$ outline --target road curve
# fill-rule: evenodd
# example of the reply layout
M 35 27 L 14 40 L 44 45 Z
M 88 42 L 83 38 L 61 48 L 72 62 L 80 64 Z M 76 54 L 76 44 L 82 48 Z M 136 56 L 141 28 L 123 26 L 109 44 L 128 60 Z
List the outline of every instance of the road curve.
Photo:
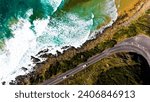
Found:
M 132 38 L 130 38 L 128 39 L 120 43 L 119 43 L 112 48 L 107 49 L 105 50 L 101 53 L 94 56 L 90 58 L 84 63 L 83 63 L 72 69 L 62 74 L 57 76 L 54 78 L 52 78 L 43 82 L 43 83 L 40 84 L 45 85 L 54 85 L 58 84 L 64 80 L 83 70 L 94 64 L 104 58 L 115 53 L 124 52 L 132 52 L 142 55 L 147 61 L 150 67 L 150 38 L 146 36 L 142 35 L 140 35 Z

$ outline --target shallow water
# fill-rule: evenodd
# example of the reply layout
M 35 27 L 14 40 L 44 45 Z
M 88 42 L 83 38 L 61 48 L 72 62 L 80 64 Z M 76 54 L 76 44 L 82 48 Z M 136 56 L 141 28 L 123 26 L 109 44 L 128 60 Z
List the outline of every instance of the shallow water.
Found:
M 69 46 L 79 47 L 88 40 L 95 36 L 94 31 L 98 30 L 102 25 L 107 24 L 100 29 L 104 29 L 106 26 L 110 26 L 113 22 L 112 21 L 116 20 L 117 14 L 116 6 L 115 5 L 114 0 L 0 0 L 0 44 L 1 48 L 0 55 L 0 81 L 5 81 L 9 82 L 9 81 L 14 79 L 17 75 L 21 75 L 27 73 L 32 70 L 32 68 L 35 64 L 31 60 L 31 56 L 34 56 L 38 58 L 42 61 L 46 59 L 44 59 L 39 57 L 38 52 L 45 49 L 48 49 L 48 53 L 56 54 L 57 50 L 61 52 L 67 49 L 62 49 L 62 47 Z M 25 67 L 29 70 L 25 72 L 20 68 Z M 12 8 L 12 4 L 14 5 Z

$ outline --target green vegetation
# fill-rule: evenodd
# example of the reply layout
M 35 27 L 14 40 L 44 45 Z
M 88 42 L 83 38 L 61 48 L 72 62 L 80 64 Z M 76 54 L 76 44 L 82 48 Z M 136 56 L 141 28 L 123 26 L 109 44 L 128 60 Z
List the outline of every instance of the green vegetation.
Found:
M 72 58 L 69 60 L 56 61 L 56 63 L 54 63 L 47 69 L 49 70 L 46 70 L 44 74 L 42 72 L 41 74 L 37 74 L 37 76 L 31 76 L 30 81 L 30 83 L 35 84 L 42 82 L 42 81 L 50 78 L 55 76 L 56 75 L 66 72 L 66 71 L 71 69 L 75 67 L 81 63 L 87 61 L 88 58 L 92 57 L 92 56 L 101 52 L 108 48 L 109 48 L 113 47 L 116 43 L 116 41 L 112 40 L 110 41 L 106 41 L 101 44 L 100 44 L 96 47 L 95 48 L 90 50 L 90 51 L 78 53 Z
M 113 39 L 118 40 L 116 41 L 124 40 L 126 38 L 133 37 L 139 34 L 144 34 L 150 36 L 150 10 L 146 11 L 146 14 L 141 17 L 137 20 L 132 23 L 128 28 L 128 26 L 126 27 L 122 27 L 118 32 L 114 34 Z
M 70 78 L 62 83 L 60 84 L 90 84 L 88 85 L 95 84 L 150 84 L 150 82 L 148 78 L 150 77 L 148 73 L 150 73 L 149 67 L 145 60 L 145 59 L 138 55 L 134 54 L 126 54 L 128 53 L 124 54 L 114 55 L 102 60 L 85 70 L 77 74 L 73 77 Z M 150 36 L 150 10 L 148 10 L 145 15 L 141 17 L 136 21 L 134 21 L 131 25 L 127 27 L 123 27 L 114 34 L 112 39 L 115 41 L 119 42 L 122 41 L 127 38 L 133 37 L 139 34 L 144 34 Z M 139 60 L 135 60 L 138 59 L 133 57 L 137 57 L 141 59 Z M 103 46 L 100 46 L 100 48 L 103 48 Z M 104 44 L 99 44 L 102 45 Z
M 55 63 L 54 63 L 49 66 L 45 66 L 47 67 L 42 69 L 44 69 L 44 71 L 40 72 L 35 71 L 31 73 L 26 76 L 18 76 L 16 79 L 18 83 L 16 84 L 36 84 L 40 83 L 44 80 L 51 78 L 66 71 L 75 67 L 79 64 L 86 61 L 86 60 L 94 55 L 103 51 L 108 48 L 109 48 L 113 47 L 116 43 L 122 41 L 127 38 L 135 36 L 138 34 L 145 34 L 150 36 L 150 10 L 148 10 L 145 15 L 144 15 L 138 19 L 139 20 L 133 22 L 129 27 L 123 27 L 119 30 L 113 35 L 112 39 L 107 40 L 103 41 L 96 45 L 93 49 L 86 51 L 79 52 L 75 54 L 74 55 L 74 56 L 67 60 L 61 60 L 57 61 L 56 59 Z M 125 68 L 125 69 L 131 66 L 139 66 L 139 63 L 134 63 L 134 61 L 128 60 L 126 60 L 131 62 L 122 63 L 118 60 L 122 60 L 122 56 L 121 58 L 113 58 L 109 63 L 108 61 L 107 63 L 102 61 L 102 62 L 98 68 L 96 66 L 96 70 L 93 70 L 89 72 L 91 72 L 96 73 L 94 74 L 98 76 L 93 78 L 98 78 L 100 72 L 98 71 L 97 70 L 104 71 L 108 69 L 106 68 L 112 65 L 111 68 L 117 68 L 118 67 Z M 85 71 L 84 74 L 80 74 L 79 76 L 86 75 L 82 77 L 79 77 L 83 79 L 77 80 L 80 82 L 74 81 L 77 83 L 75 84 L 80 84 L 81 80 L 83 81 L 86 77 L 87 78 Z M 99 83 L 102 82 L 95 79 L 89 79 L 92 81 L 87 81 L 92 83 L 84 83 L 87 84 L 95 84 L 99 82 Z M 118 66 L 116 67 L 116 61 Z M 97 81 L 98 82 L 93 82 L 93 81 Z M 109 72 L 110 71 L 106 72 L 109 73 Z M 128 72 L 127 70 L 126 72 Z M 105 66 L 102 66 L 103 65 Z M 101 70 L 102 69 L 104 70 Z M 25 80 L 26 79 L 28 80 Z
M 132 84 L 130 85 L 137 84 L 150 84 L 150 80 L 148 80 L 150 71 L 149 67 L 146 61 L 143 57 L 133 53 L 120 53 L 108 57 L 102 60 L 91 66 L 87 69 L 78 73 L 72 77 L 71 77 L 60 84 L 67 84 L 72 85 L 76 84 L 80 85 L 86 84 L 90 85 L 94 84 L 98 85 L 117 84 L 121 85 L 126 84 Z

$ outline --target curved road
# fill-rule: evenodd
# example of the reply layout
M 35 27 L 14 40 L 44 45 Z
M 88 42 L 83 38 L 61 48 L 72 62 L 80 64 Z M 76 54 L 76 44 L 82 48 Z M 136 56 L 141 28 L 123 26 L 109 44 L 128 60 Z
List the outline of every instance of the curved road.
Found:
M 94 64 L 104 58 L 112 54 L 122 52 L 132 52 L 142 55 L 147 61 L 150 67 L 150 38 L 146 36 L 142 35 L 140 35 L 132 38 L 130 38 L 116 45 L 112 48 L 104 50 L 103 52 L 92 57 L 87 60 L 87 62 L 83 63 L 72 69 L 62 74 L 57 76 L 54 78 L 52 78 L 43 82 L 43 83 L 40 84 L 45 85 L 53 85 L 58 84 L 64 80 L 83 70 Z

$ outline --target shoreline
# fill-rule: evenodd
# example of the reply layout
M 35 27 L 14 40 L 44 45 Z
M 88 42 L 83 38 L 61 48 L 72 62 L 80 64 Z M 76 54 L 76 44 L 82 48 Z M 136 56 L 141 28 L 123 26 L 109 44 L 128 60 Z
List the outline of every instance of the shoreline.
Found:
M 117 21 L 113 23 L 112 26 L 109 27 L 104 30 L 102 34 L 97 34 L 95 38 L 96 39 L 92 39 L 85 42 L 80 48 L 76 48 L 72 47 L 64 51 L 62 54 L 58 52 L 58 55 L 56 56 L 49 54 L 51 55 L 45 55 L 46 58 L 47 56 L 47 60 L 39 64 L 35 64 L 37 65 L 33 68 L 37 71 L 34 71 L 39 74 L 45 72 L 47 68 L 49 68 L 51 64 L 55 63 L 57 61 L 61 60 L 65 60 L 65 59 L 67 60 L 71 58 L 75 55 L 80 52 L 87 51 L 91 49 L 99 43 L 97 42 L 101 42 L 107 40 L 102 38 L 106 36 L 108 36 L 109 39 L 109 35 L 111 35 L 110 38 L 115 31 L 116 30 L 121 26 L 124 26 L 121 24 L 125 24 L 123 23 L 120 24 L 120 21 L 122 21 L 122 19 L 120 19 L 121 15 L 119 15 L 117 20 L 115 20 Z M 29 77 L 27 76 L 31 74 L 26 74 L 28 75 L 20 75 L 23 76 Z M 148 3 L 144 3 L 144 5 L 147 4 Z M 144 6 L 142 6 L 144 7 L 146 6 Z M 141 12 L 141 9 L 140 10 Z
M 110 16 L 111 20 L 106 24 L 105 24 L 100 27 L 98 28 L 100 29 L 97 29 L 94 31 L 89 35 L 89 39 L 87 39 L 87 41 L 85 43 L 89 40 L 96 39 L 98 34 L 102 34 L 106 28 L 108 28 L 114 25 L 113 24 L 115 21 L 116 23 L 116 21 L 118 17 L 118 12 L 117 5 L 114 6 L 112 5 L 113 6 L 111 10 L 107 10 L 110 11 L 107 13 L 111 12 Z M 111 3 L 116 4 L 115 1 L 116 0 L 112 0 L 112 2 Z M 82 44 L 81 47 L 83 46 Z M 112 4 L 110 4 L 110 5 L 111 5 Z M 112 14 L 112 12 L 113 12 L 113 13 Z M 91 37 L 90 38 L 90 36 L 91 36 Z
M 63 49 L 59 49 L 62 47 L 66 45 L 71 45 L 77 48 L 82 46 L 82 44 L 86 42 L 88 38 L 91 28 L 91 32 L 93 32 L 92 27 L 92 25 L 94 29 L 94 24 L 96 25 L 100 23 L 105 21 L 105 19 L 101 18 L 102 17 L 98 18 L 101 13 L 100 11 L 103 11 L 109 15 L 114 15 L 113 14 L 112 10 L 107 8 L 115 8 L 115 4 L 114 4 L 113 0 L 108 0 L 108 1 L 104 3 L 107 6 L 104 6 L 106 10 L 102 9 L 97 6 L 98 8 L 93 11 L 93 13 L 94 18 L 93 17 L 87 20 L 80 20 L 77 15 L 77 18 L 71 14 L 70 13 L 65 17 L 62 16 L 62 20 L 60 20 L 60 24 L 57 26 L 51 29 L 51 27 L 47 26 L 50 19 L 53 22 L 50 22 L 51 24 L 59 22 L 59 20 L 52 20 L 52 17 L 49 17 L 45 19 L 38 19 L 33 22 L 36 26 L 37 27 L 32 26 L 32 24 L 29 19 L 33 13 L 33 9 L 31 9 L 27 10 L 25 15 L 28 15 L 24 18 L 18 18 L 18 22 L 10 27 L 11 31 L 12 29 L 12 34 L 15 34 L 14 39 L 9 39 L 11 40 L 6 41 L 6 45 L 8 45 L 8 49 L 7 47 L 5 48 L 9 50 L 3 52 L 4 58 L 7 61 L 0 61 L 4 63 L 5 64 L 1 63 L 1 69 L 8 68 L 6 69 L 10 69 L 5 71 L 5 70 L 1 72 L 1 81 L 7 81 L 8 84 L 10 80 L 14 80 L 16 76 L 20 75 L 24 75 L 32 70 L 36 63 L 35 60 L 37 58 L 39 59 L 38 63 L 42 63 L 45 59 L 46 58 L 40 58 L 41 54 L 36 53 L 43 52 L 45 51 L 42 51 L 48 48 L 47 54 L 51 53 L 55 55 L 56 54 L 56 50 L 58 50 L 63 53 Z M 97 1 L 95 2 L 91 1 L 94 3 L 88 3 L 86 8 L 88 9 L 92 7 L 88 5 L 98 4 L 103 6 L 103 3 L 99 4 L 101 2 Z M 15 46 L 15 42 L 19 42 L 19 46 Z M 71 23 L 65 24 L 66 21 L 69 22 L 72 19 Z M 24 40 L 20 41 L 20 40 L 23 35 Z M 26 72 L 21 69 L 27 68 Z M 44 32 L 49 32 L 46 34 L 41 34 Z M 7 57 L 7 52 L 11 55 Z M 66 20 L 65 22 L 62 21 L 66 19 L 70 19 L 70 20 Z M 68 26 L 72 24 L 75 26 Z M 108 17 L 109 18 L 111 19 L 111 16 Z M 65 25 L 63 26 L 61 28 L 61 25 Z M 58 31 L 57 27 L 58 28 L 60 29 Z M 92 11 L 88 10 L 89 13 L 89 11 L 91 12 Z M 106 21 L 107 19 L 107 17 L 106 16 Z M 105 24 L 106 25 L 109 21 Z M 52 34 L 49 36 L 47 35 Z M 6 63 L 4 62 L 8 62 L 9 63 Z M 96 13 L 94 13 L 94 12 L 98 12 Z M 99 20 L 98 21 L 98 22 L 95 21 Z M 6 55 L 6 59 L 5 56 L 5 54 Z M 31 57 L 34 56 L 34 58 Z

